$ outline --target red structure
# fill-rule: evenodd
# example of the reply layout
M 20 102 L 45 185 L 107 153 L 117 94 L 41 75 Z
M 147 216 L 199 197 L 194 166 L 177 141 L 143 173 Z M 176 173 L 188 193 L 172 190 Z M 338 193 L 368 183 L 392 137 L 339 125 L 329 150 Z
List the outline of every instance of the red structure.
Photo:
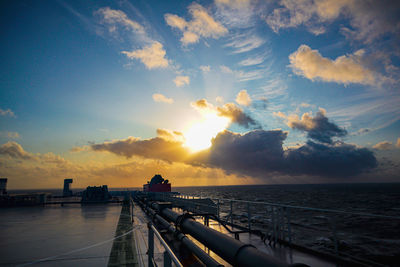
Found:
M 143 185 L 143 191 L 146 192 L 171 192 L 171 184 L 160 175 L 158 174 L 156 174 L 151 180 L 151 181 L 146 184 Z
M 153 184 L 150 188 L 150 184 L 144 184 L 143 187 L 143 191 L 148 192 L 171 192 L 171 184 L 169 183 L 167 184 Z

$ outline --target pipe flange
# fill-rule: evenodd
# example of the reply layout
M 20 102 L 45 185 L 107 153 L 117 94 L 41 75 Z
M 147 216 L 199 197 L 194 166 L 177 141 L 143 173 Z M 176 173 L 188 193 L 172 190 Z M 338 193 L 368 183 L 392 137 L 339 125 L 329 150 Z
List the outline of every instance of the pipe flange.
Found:
M 236 252 L 234 256 L 234 264 L 235 262 L 234 266 L 238 266 L 238 262 L 237 259 L 238 255 L 241 251 L 241 250 L 245 248 L 250 247 L 256 248 L 256 247 L 250 244 L 246 244 L 242 246 L 236 251 Z
M 188 218 L 190 218 L 194 220 L 193 216 L 191 214 L 187 213 L 183 213 L 182 215 L 179 215 L 175 223 L 175 228 L 179 231 L 183 233 L 182 227 L 181 226 L 184 220 Z

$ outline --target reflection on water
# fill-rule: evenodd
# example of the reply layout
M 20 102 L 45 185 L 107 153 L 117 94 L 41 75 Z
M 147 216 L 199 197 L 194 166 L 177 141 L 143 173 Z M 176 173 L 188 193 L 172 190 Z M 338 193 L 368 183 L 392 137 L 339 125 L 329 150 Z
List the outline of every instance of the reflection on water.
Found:
M 40 263 L 41 266 L 45 265 L 70 266 L 86 266 L 90 265 L 103 266 L 107 265 L 109 255 L 112 245 L 112 241 L 88 248 L 88 247 L 113 238 L 121 209 L 121 206 L 112 204 L 104 205 L 98 205 L 82 206 L 78 204 L 72 204 L 61 207 L 57 205 L 52 207 L 23 207 L 4 209 L 0 209 L 0 265 L 6 265 L 14 266 L 20 264 L 30 263 L 40 259 L 49 258 L 48 260 Z M 86 249 L 74 251 L 85 247 Z

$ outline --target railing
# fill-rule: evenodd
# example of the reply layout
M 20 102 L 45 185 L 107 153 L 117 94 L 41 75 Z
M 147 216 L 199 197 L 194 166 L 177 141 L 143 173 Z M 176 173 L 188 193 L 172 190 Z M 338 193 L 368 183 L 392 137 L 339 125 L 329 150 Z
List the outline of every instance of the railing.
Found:
M 154 257 L 154 235 L 157 237 L 163 247 L 164 247 L 165 251 L 163 254 L 163 265 L 164 267 L 168 267 L 172 266 L 172 262 L 174 262 L 175 266 L 180 267 L 184 266 L 179 262 L 179 260 L 178 259 L 171 249 L 162 237 L 158 230 L 153 226 L 151 222 L 149 222 L 148 225 L 148 266 L 151 267 L 157 266 L 157 264 L 155 264 Z
M 386 238 L 390 240 L 391 236 L 383 236 L 384 234 L 389 235 L 382 230 L 382 225 L 388 226 L 393 226 L 392 229 L 396 229 L 396 225 L 400 225 L 400 216 L 391 216 L 367 213 L 305 207 L 264 202 L 248 201 L 242 200 L 215 198 L 213 206 L 202 203 L 196 204 L 201 210 L 214 209 L 215 215 L 227 224 L 238 226 L 252 230 L 258 230 L 265 234 L 267 239 L 265 241 L 273 245 L 277 243 L 281 243 L 304 248 L 326 254 L 333 255 L 343 258 L 348 258 L 356 261 L 375 264 L 375 262 L 365 259 L 361 259 L 357 253 L 353 253 L 351 249 L 361 249 L 360 244 L 366 240 L 371 240 L 372 244 L 377 235 L 382 239 Z M 170 201 L 172 199 L 181 203 L 186 203 L 186 207 L 190 207 L 190 202 L 202 198 L 185 195 L 174 196 L 162 195 L 163 200 Z

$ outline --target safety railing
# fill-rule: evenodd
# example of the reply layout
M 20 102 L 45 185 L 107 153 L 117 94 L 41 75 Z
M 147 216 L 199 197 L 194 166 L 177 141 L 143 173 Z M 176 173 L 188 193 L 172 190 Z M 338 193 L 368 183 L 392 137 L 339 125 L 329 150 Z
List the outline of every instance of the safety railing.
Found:
M 180 262 L 179 260 L 166 242 L 158 231 L 153 225 L 150 221 L 148 224 L 148 266 L 151 267 L 157 266 L 154 259 L 154 235 L 155 235 L 165 250 L 163 254 L 163 265 L 164 267 L 168 267 L 172 266 L 172 261 L 177 267 L 181 267 L 183 266 Z
M 363 249 L 362 244 L 369 241 L 374 244 L 377 238 L 389 240 L 393 237 L 383 229 L 383 225 L 389 229 L 396 229 L 396 225 L 400 225 L 400 216 L 394 216 L 328 209 L 315 208 L 256 201 L 216 198 L 212 198 L 213 204 L 209 205 L 204 203 L 194 204 L 197 208 L 201 207 L 198 211 L 210 209 L 214 209 L 217 217 L 228 225 L 237 226 L 253 230 L 258 230 L 265 234 L 265 241 L 272 245 L 280 243 L 301 247 L 323 253 L 368 263 L 369 259 L 361 259 L 357 253 L 353 253 L 352 249 L 359 252 Z M 202 199 L 201 197 L 184 195 L 174 196 L 163 195 L 163 200 L 181 203 L 186 203 L 186 207 L 191 207 L 190 202 Z M 194 212 L 193 210 L 185 209 Z

